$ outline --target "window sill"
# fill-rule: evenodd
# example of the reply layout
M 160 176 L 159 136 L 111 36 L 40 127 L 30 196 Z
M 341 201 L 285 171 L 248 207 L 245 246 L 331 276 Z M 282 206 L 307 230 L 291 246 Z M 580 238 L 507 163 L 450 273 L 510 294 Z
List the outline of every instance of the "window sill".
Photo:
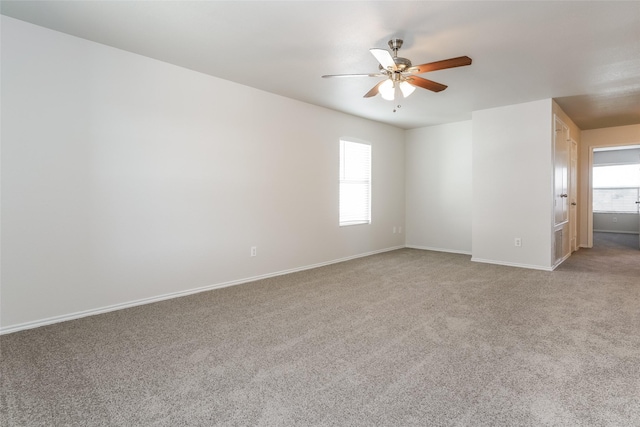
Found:
M 371 221 L 350 221 L 352 222 L 348 222 L 340 223 L 339 226 L 341 227 L 357 225 L 367 225 L 371 223 Z

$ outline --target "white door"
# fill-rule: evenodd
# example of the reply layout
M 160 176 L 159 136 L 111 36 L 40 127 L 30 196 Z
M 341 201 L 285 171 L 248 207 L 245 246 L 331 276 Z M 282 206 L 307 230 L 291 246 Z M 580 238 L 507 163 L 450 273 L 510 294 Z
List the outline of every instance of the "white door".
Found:
M 555 225 L 559 225 L 568 221 L 568 180 L 569 158 L 569 131 L 567 126 L 557 118 L 555 124 L 554 147 L 554 213 Z
M 567 257 L 571 254 L 571 233 L 569 217 L 569 176 L 570 154 L 570 140 L 569 129 L 559 118 L 555 117 L 554 123 L 555 127 L 553 152 L 554 156 L 553 178 L 554 182 L 554 231 L 555 235 L 554 244 L 554 254 L 556 263 Z
M 639 250 L 640 248 L 640 187 L 639 185 L 638 192 L 638 199 L 636 202 L 638 216 L 639 236 Z M 638 182 L 640 186 L 640 165 L 637 172 L 638 174 Z M 639 165 L 640 163 L 640 155 L 639 157 Z
M 639 199 L 636 203 L 638 207 L 638 219 L 639 231 L 640 229 L 640 197 Z M 639 250 L 640 248 L 640 232 L 639 234 Z
M 570 189 L 569 193 L 570 205 L 569 209 L 570 211 L 569 217 L 570 227 L 570 244 L 571 252 L 575 252 L 577 249 L 577 175 L 577 142 L 571 138 L 570 170 L 569 172 L 570 178 Z

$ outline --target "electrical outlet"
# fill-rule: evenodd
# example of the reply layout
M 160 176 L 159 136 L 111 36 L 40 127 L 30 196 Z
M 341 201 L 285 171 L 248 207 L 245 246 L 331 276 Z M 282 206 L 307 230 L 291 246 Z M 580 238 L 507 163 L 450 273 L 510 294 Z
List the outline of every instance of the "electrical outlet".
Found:
M 396 230 L 397 230 L 395 226 L 393 228 L 393 234 L 396 234 Z
M 257 256 L 257 248 L 258 247 L 255 246 L 251 247 L 250 253 L 251 257 L 253 257 Z
M 398 228 L 398 233 L 401 234 L 402 234 L 402 228 L 400 225 Z
M 615 224 L 616 223 L 618 222 L 618 218 L 617 217 L 613 217 L 612 220 Z
M 521 238 L 515 238 L 514 241 L 514 243 L 516 247 L 520 247 L 522 246 L 522 242 Z

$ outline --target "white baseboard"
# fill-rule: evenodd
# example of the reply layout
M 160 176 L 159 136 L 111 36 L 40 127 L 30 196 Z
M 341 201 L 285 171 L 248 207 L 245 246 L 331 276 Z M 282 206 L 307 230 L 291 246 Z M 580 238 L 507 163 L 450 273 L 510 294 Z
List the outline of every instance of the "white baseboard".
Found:
M 142 305 L 185 296 L 206 291 L 253 282 L 259 280 L 288 274 L 316 268 L 386 252 L 404 248 L 404 246 L 396 246 L 361 254 L 310 265 L 241 279 L 227 282 L 209 285 L 202 287 L 150 297 L 118 304 L 66 314 L 4 327 L 0 327 L 0 335 L 2 335 L 67 321 Z
M 547 271 L 553 271 L 553 267 L 547 267 L 536 265 L 524 264 L 514 263 L 501 261 L 491 260 L 471 257 L 471 261 L 475 262 L 506 266 L 522 268 L 538 270 Z
M 610 230 L 595 230 L 594 228 L 593 232 L 609 233 L 622 234 L 632 234 L 637 235 L 640 233 L 633 231 L 628 231 Z
M 440 248 L 430 247 L 420 246 L 408 245 L 405 247 L 413 249 L 425 250 L 450 253 L 468 255 L 472 255 L 471 252 L 465 251 L 456 250 Z

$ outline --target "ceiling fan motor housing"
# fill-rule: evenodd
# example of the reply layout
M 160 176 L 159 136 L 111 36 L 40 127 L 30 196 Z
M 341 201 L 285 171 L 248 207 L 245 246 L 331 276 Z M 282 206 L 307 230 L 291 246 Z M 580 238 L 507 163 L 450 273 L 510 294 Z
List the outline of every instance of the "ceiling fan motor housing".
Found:
M 393 39 L 388 41 L 388 44 L 394 54 L 393 57 L 394 62 L 397 68 L 396 72 L 402 72 L 411 67 L 413 65 L 409 59 L 400 57 L 397 56 L 398 50 L 402 47 L 403 43 L 403 39 Z
M 393 57 L 394 63 L 396 64 L 397 70 L 393 71 L 396 73 L 400 73 L 405 71 L 409 68 L 413 66 L 410 60 L 406 58 L 398 57 Z M 379 70 L 384 71 L 388 71 L 383 68 L 382 65 L 379 65 Z
M 394 61 L 397 67 L 399 72 L 401 72 L 412 66 L 412 64 L 410 60 L 406 58 L 398 57 L 393 57 Z

